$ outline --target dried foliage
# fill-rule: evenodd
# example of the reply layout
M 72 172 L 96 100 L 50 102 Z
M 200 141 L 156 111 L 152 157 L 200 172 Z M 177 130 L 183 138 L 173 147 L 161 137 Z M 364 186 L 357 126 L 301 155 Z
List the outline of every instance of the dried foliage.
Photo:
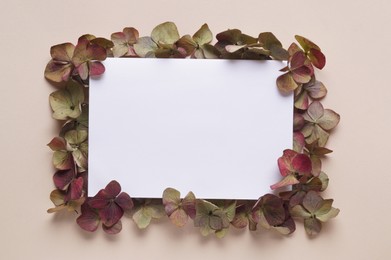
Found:
M 140 229 L 148 227 L 152 220 L 167 216 L 175 226 L 182 227 L 191 220 L 204 236 L 214 233 L 219 238 L 224 237 L 231 225 L 237 228 L 248 228 L 252 231 L 262 228 L 271 229 L 286 235 L 295 231 L 295 223 L 292 218 L 303 219 L 306 232 L 310 235 L 319 234 L 323 223 L 338 215 L 339 210 L 332 207 L 333 199 L 323 199 L 320 195 L 328 186 L 329 178 L 322 170 L 321 160 L 332 151 L 325 147 L 331 132 L 339 122 L 340 116 L 331 109 L 325 109 L 319 101 L 327 95 L 327 90 L 323 83 L 316 79 L 314 70 L 324 68 L 326 59 L 320 48 L 313 42 L 301 36 L 295 35 L 298 44 L 292 43 L 288 49 L 284 49 L 280 41 L 270 32 L 262 32 L 256 37 L 249 36 L 236 29 L 229 29 L 216 35 L 217 42 L 213 44 L 213 35 L 206 23 L 192 35 L 180 35 L 175 24 L 171 22 L 165 22 L 155 27 L 149 36 L 139 37 L 138 29 L 127 27 L 120 32 L 113 33 L 110 40 L 89 35 L 84 35 L 79 38 L 76 45 L 68 42 L 51 47 L 50 54 L 52 58 L 47 65 L 44 74 L 45 78 L 59 89 L 50 94 L 49 101 L 53 113 L 52 117 L 62 123 L 59 136 L 53 138 L 48 145 L 53 151 L 53 164 L 56 169 L 53 178 L 56 189 L 49 195 L 55 207 L 47 210 L 51 213 L 63 210 L 81 212 L 77 219 L 78 226 L 93 233 L 100 225 L 107 234 L 116 234 L 122 230 L 121 217 L 129 215 Z M 121 191 L 121 185 L 113 180 L 93 197 L 87 197 L 88 143 L 88 88 L 89 77 L 100 75 L 106 70 L 101 62 L 108 57 L 140 58 L 148 57 L 166 58 L 227 59 L 281 60 L 287 62 L 282 74 L 276 80 L 276 85 L 281 92 L 294 92 L 294 120 L 293 149 L 286 149 L 277 161 L 282 178 L 278 183 L 271 185 L 272 190 L 289 187 L 289 191 L 281 191 L 278 195 L 270 194 L 262 195 L 258 201 L 209 201 L 197 198 L 191 191 L 183 199 L 179 191 L 168 187 L 163 193 L 162 199 L 133 199 L 126 193 Z

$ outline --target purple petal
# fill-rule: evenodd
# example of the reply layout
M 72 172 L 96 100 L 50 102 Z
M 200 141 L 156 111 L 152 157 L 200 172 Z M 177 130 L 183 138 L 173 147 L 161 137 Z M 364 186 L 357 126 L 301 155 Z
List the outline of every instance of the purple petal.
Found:
M 99 216 L 96 211 L 89 207 L 88 203 L 84 203 L 81 207 L 81 210 L 82 214 L 78 217 L 76 221 L 79 226 L 83 229 L 90 232 L 95 232 L 98 227 L 100 221 Z
M 107 195 L 106 191 L 102 189 L 92 198 L 88 202 L 91 207 L 97 209 L 102 209 L 106 207 L 108 205 L 111 198 Z
M 106 194 L 112 198 L 115 198 L 121 191 L 121 187 L 119 183 L 117 181 L 113 180 L 105 187 L 105 191 L 108 193 Z
M 122 193 L 118 195 L 118 196 L 115 200 L 115 201 L 124 211 L 132 209 L 134 205 L 132 200 L 131 198 L 127 193 L 123 192 Z
M 61 190 L 65 190 L 75 177 L 74 170 L 72 169 L 68 169 L 70 170 L 60 170 L 55 173 L 53 177 L 53 181 L 56 187 L 57 188 Z
M 111 226 L 107 226 L 104 224 L 102 224 L 102 227 L 104 231 L 108 234 L 113 235 L 119 233 L 122 229 L 122 223 L 120 219 L 118 222 Z
M 73 181 L 72 181 L 69 187 L 68 193 L 67 196 L 69 196 L 70 200 L 76 200 L 80 198 L 81 198 L 83 191 L 83 179 L 84 178 L 80 177 Z
M 105 225 L 110 227 L 119 221 L 123 215 L 124 212 L 120 206 L 113 202 L 110 202 L 105 208 L 100 210 L 99 213 L 100 218 L 101 216 L 102 221 Z

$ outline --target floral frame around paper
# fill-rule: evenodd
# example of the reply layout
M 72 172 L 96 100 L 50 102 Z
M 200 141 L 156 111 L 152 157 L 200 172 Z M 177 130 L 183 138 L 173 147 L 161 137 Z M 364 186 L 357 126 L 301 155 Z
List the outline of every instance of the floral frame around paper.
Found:
M 45 77 L 57 90 L 50 94 L 49 101 L 53 112 L 52 117 L 62 123 L 59 136 L 53 138 L 48 145 L 53 151 L 53 164 L 56 170 L 52 178 L 56 189 L 51 192 L 50 197 L 55 206 L 47 211 L 51 213 L 66 210 L 78 213 L 76 222 L 84 230 L 93 232 L 101 225 L 104 231 L 110 234 L 121 232 L 123 215 L 130 216 L 140 229 L 148 227 L 152 220 L 167 216 L 177 227 L 182 227 L 191 219 L 204 236 L 214 233 L 218 237 L 223 237 L 231 226 L 238 228 L 248 227 L 252 232 L 260 228 L 271 229 L 286 235 L 295 231 L 295 219 L 303 219 L 306 232 L 310 235 L 319 234 L 323 223 L 338 215 L 339 210 L 332 207 L 333 199 L 323 199 L 320 194 L 328 187 L 329 178 L 322 170 L 322 160 L 331 150 L 325 147 L 331 131 L 339 124 L 340 116 L 331 109 L 324 109 L 320 101 L 327 93 L 327 89 L 315 76 L 315 69 L 322 69 L 325 65 L 326 59 L 320 48 L 313 42 L 301 36 L 295 35 L 298 44 L 292 43 L 286 51 L 279 40 L 270 32 L 264 32 L 255 37 L 244 34 L 239 29 L 230 29 L 216 35 L 217 43 L 212 44 L 213 34 L 205 23 L 193 36 L 187 35 L 180 37 L 176 25 L 171 22 L 165 22 L 155 27 L 150 36 L 139 37 L 139 33 L 135 28 L 127 27 L 121 32 L 112 33 L 110 40 L 89 35 L 84 35 L 79 38 L 77 44 L 67 43 L 52 46 L 50 52 L 52 58 L 46 66 Z M 286 189 L 275 194 L 266 194 L 253 201 L 209 200 L 197 199 L 191 191 L 183 198 L 179 192 L 173 188 L 168 188 L 163 192 L 162 199 L 133 199 L 126 193 L 121 191 L 121 186 L 117 181 L 113 180 L 93 197 L 87 197 L 88 163 L 88 92 L 89 76 L 100 76 L 106 70 L 101 62 L 108 57 L 135 58 L 168 58 L 282 60 L 287 62 L 287 66 L 281 70 L 282 74 L 276 80 L 276 85 L 281 92 L 294 92 L 294 118 L 293 149 L 286 149 L 277 161 L 282 178 L 281 182 L 271 185 L 272 190 Z

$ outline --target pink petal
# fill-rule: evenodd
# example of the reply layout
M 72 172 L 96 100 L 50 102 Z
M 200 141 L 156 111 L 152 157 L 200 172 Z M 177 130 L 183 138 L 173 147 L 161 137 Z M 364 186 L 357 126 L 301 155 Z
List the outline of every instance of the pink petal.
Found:
M 319 69 L 321 69 L 325 66 L 326 62 L 326 58 L 324 54 L 319 50 L 312 48 L 309 53 L 309 57 L 313 65 Z
M 85 80 L 87 79 L 89 74 L 89 70 L 88 67 L 87 62 L 80 64 L 76 69 L 77 72 L 82 79 Z
M 299 154 L 295 156 L 292 161 L 292 165 L 295 171 L 301 174 L 310 174 L 312 170 L 312 164 L 310 159 L 307 155 L 303 154 Z
M 291 185 L 298 184 L 299 182 L 295 177 L 293 174 L 290 174 L 286 176 L 285 175 L 284 179 L 277 183 L 270 186 L 272 190 L 274 190 L 282 187 Z
M 306 66 L 304 65 L 300 67 L 293 70 L 291 70 L 293 79 L 298 83 L 306 83 L 310 81 L 313 74 L 313 70 L 312 66 Z
M 90 67 L 89 74 L 92 76 L 98 76 L 104 73 L 105 72 L 105 68 L 103 64 L 101 62 L 95 61 L 97 62 L 90 62 Z
M 291 163 L 292 159 L 297 155 L 297 152 L 294 151 L 289 149 L 287 149 L 283 151 L 283 156 L 278 159 L 278 165 L 280 172 L 282 176 L 286 176 L 290 173 L 294 171 L 293 170 Z

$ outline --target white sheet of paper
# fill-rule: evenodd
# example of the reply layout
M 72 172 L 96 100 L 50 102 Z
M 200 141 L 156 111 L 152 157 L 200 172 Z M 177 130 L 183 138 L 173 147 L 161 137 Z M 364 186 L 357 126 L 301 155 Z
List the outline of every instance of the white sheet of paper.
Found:
M 142 59 L 110 58 L 103 62 L 107 70 L 101 77 L 90 80 L 89 135 L 89 177 L 88 186 L 89 196 L 93 196 L 112 180 L 118 180 L 123 190 L 133 197 L 150 198 L 161 198 L 165 188 L 170 187 L 178 189 L 183 197 L 192 190 L 198 198 L 213 199 L 255 199 L 271 191 L 269 186 L 280 180 L 277 161 L 284 149 L 292 148 L 293 114 L 293 95 L 283 96 L 276 87 L 276 78 L 281 74 L 280 69 L 286 65 L 278 61 L 225 60 L 167 59 Z

